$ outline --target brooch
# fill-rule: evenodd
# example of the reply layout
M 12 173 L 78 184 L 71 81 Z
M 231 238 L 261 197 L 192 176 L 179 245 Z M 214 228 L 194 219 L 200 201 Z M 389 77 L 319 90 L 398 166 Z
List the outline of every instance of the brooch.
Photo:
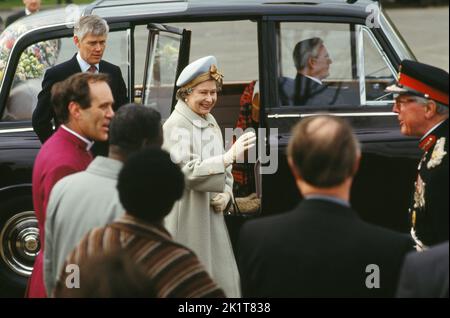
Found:
M 432 154 L 430 159 L 427 164 L 427 169 L 431 169 L 441 164 L 442 160 L 447 153 L 444 149 L 446 139 L 444 138 L 446 137 L 441 137 L 436 143 Z

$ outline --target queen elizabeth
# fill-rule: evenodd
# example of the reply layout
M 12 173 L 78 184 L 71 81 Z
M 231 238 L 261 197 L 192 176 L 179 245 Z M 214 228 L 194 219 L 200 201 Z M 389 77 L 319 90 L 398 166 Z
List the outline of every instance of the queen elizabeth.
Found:
M 231 148 L 225 153 L 221 130 L 211 112 L 217 101 L 217 94 L 221 90 L 223 77 L 217 68 L 217 59 L 213 56 L 207 56 L 194 61 L 183 70 L 177 81 L 177 103 L 173 112 L 163 126 L 164 134 L 164 148 L 170 152 L 172 159 L 181 166 L 186 179 L 186 189 L 181 200 L 176 203 L 172 211 L 165 219 L 165 225 L 176 241 L 192 249 L 215 280 L 224 290 L 228 297 L 240 297 L 240 279 L 231 243 L 223 215 L 231 204 L 233 180 L 231 172 L 231 164 L 247 150 L 255 145 L 256 137 L 254 133 L 248 133 L 241 136 Z

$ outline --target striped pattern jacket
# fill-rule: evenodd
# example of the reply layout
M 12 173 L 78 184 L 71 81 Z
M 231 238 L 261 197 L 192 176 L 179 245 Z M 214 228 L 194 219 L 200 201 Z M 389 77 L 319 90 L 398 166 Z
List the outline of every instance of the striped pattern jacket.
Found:
M 157 298 L 202 298 L 225 297 L 224 293 L 211 278 L 193 251 L 184 246 L 179 244 L 174 241 L 164 227 L 142 222 L 126 214 L 105 227 L 93 229 L 84 237 L 68 257 L 59 278 L 55 288 L 57 295 L 61 288 L 66 288 L 65 283 L 67 275 L 65 269 L 67 264 L 80 264 L 91 256 L 106 254 L 122 249 L 126 251 L 133 261 L 137 263 L 151 279 L 156 289 Z

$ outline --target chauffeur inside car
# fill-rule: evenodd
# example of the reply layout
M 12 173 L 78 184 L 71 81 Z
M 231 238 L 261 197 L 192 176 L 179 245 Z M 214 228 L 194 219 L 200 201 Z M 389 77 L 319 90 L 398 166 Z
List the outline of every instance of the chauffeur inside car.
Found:
M 330 73 L 330 66 L 333 62 L 325 45 L 321 38 L 316 37 L 304 40 L 297 43 L 293 51 L 293 59 L 297 72 L 295 80 L 284 77 L 280 78 L 279 84 L 280 86 L 280 97 L 281 105 L 296 105 L 319 106 L 347 104 L 354 100 L 357 95 L 355 92 L 349 91 L 340 86 L 336 87 L 323 82 L 323 80 L 329 77 Z

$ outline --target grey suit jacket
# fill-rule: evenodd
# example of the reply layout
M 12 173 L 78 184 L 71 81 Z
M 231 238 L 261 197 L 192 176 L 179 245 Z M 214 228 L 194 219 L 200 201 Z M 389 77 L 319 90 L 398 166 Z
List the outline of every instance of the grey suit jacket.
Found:
M 85 171 L 70 175 L 60 180 L 52 190 L 47 209 L 45 228 L 44 271 L 44 278 L 47 294 L 50 295 L 60 274 L 65 260 L 68 255 L 87 232 L 95 227 L 105 226 L 124 213 L 124 209 L 120 203 L 116 187 L 118 175 L 122 166 L 122 162 L 101 156 L 97 156 L 90 164 Z
M 396 296 L 400 298 L 440 298 L 449 297 L 449 241 L 433 247 L 426 251 L 419 253 L 415 252 L 409 253 L 405 259 L 402 270 L 399 284 Z

